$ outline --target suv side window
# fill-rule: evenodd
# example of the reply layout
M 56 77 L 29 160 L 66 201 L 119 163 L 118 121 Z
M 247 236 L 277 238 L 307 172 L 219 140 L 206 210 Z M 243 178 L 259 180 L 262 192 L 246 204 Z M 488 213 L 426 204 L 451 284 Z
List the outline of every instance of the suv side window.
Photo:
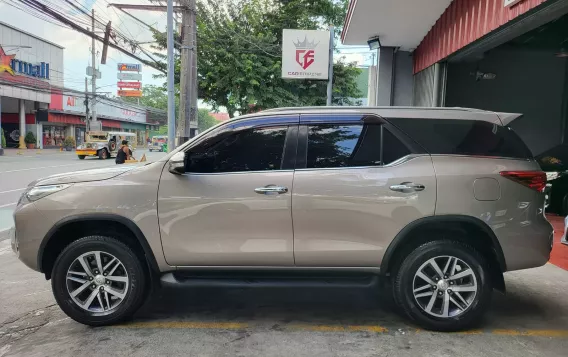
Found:
M 282 127 L 256 128 L 244 130 L 225 136 L 221 135 L 190 150 L 186 159 L 186 171 L 194 173 L 212 173 L 281 170 L 283 153 L 287 130 L 287 125 Z
M 528 148 L 512 129 L 484 121 L 441 119 L 418 119 L 396 118 L 388 120 L 412 138 L 427 150 L 430 154 L 465 155 L 517 158 L 532 158 L 532 154 Z
M 348 167 L 379 166 L 388 164 L 411 153 L 410 150 L 387 129 L 382 124 L 344 124 L 329 125 L 308 125 L 307 168 L 331 168 Z

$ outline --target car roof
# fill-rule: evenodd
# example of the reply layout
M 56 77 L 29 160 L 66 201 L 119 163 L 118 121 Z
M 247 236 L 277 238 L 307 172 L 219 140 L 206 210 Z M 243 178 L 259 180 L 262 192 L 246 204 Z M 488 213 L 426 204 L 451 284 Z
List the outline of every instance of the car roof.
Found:
M 237 121 L 262 116 L 294 114 L 298 115 L 316 114 L 333 115 L 354 114 L 352 113 L 361 114 L 376 115 L 387 118 L 405 118 L 428 119 L 476 120 L 489 122 L 499 125 L 505 126 L 514 120 L 522 116 L 522 114 L 512 113 L 502 113 L 470 108 L 452 107 L 404 107 L 400 106 L 376 107 L 350 106 L 337 106 L 329 107 L 321 106 L 319 107 L 288 107 L 269 109 L 257 113 L 246 115 L 232 119 L 231 121 Z

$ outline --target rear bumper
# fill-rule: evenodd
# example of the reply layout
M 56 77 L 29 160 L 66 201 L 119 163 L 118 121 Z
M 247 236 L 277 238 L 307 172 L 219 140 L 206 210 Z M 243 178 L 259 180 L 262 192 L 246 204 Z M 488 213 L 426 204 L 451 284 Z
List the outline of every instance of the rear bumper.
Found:
M 552 225 L 544 217 L 541 219 L 537 219 L 521 229 L 510 232 L 507 235 L 499 234 L 498 237 L 502 247 L 508 271 L 518 270 L 539 267 L 545 265 L 549 260 L 552 249 L 554 233 Z

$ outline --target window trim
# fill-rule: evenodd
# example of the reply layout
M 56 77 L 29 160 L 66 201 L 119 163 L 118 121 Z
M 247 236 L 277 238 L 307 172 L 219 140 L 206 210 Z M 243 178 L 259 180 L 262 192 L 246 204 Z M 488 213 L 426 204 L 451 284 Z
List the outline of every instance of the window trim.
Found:
M 295 171 L 309 172 L 310 171 L 319 171 L 323 170 L 327 171 L 332 170 L 340 170 L 363 169 L 379 169 L 396 167 L 404 164 L 418 158 L 423 157 L 428 157 L 431 155 L 425 154 L 415 154 L 411 153 L 400 158 L 386 165 L 378 166 L 362 166 L 340 167 L 314 168 L 300 168 L 302 169 L 297 168 Z

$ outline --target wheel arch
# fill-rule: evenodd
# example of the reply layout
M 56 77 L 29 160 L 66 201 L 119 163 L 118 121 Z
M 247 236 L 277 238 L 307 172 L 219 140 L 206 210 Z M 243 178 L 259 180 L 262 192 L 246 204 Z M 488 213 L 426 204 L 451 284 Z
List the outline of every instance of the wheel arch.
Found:
M 143 255 L 150 272 L 159 273 L 159 268 L 157 262 L 144 234 L 134 222 L 126 217 L 115 214 L 92 213 L 69 216 L 57 222 L 48 232 L 41 243 L 37 259 L 39 271 L 45 274 L 48 280 L 51 274 L 51 268 L 56 258 L 55 253 L 59 253 L 70 243 L 80 238 L 83 233 L 90 234 L 101 234 L 117 231 L 121 240 L 135 246 L 131 247 Z M 80 230 L 78 235 L 70 238 L 63 238 L 60 242 L 57 237 L 64 237 L 65 233 L 71 231 L 75 232 L 76 228 Z
M 440 215 L 421 218 L 410 223 L 399 232 L 388 247 L 383 257 L 380 269 L 381 275 L 389 276 L 392 270 L 397 268 L 405 254 L 424 242 L 432 240 L 432 237 L 427 234 L 437 232 L 435 240 L 444 239 L 443 233 L 451 232 L 461 233 L 457 236 L 453 236 L 450 238 L 461 240 L 470 244 L 481 252 L 489 261 L 494 284 L 496 289 L 502 291 L 506 290 L 502 273 L 507 270 L 506 263 L 502 248 L 495 234 L 487 224 L 478 218 L 464 215 Z

